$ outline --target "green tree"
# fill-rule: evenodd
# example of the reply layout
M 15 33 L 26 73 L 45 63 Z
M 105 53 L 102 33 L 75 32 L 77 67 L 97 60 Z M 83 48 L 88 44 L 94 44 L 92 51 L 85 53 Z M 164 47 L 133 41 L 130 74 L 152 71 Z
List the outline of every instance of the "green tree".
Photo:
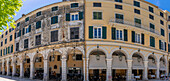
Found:
M 12 17 L 16 15 L 16 11 L 17 13 L 20 9 L 22 5 L 22 0 L 0 0 L 0 30 L 5 30 L 7 28 L 8 30 L 9 26 L 9 25 L 13 28 L 15 28 L 14 23 L 15 25 L 14 17 Z

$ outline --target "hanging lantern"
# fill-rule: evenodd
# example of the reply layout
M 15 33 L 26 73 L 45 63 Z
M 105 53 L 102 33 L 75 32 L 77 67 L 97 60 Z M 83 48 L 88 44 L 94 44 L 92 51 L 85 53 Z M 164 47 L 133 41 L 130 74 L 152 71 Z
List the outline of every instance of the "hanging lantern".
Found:
M 138 60 L 139 63 L 140 61 L 140 57 L 139 55 L 137 60 Z
M 37 53 L 36 62 L 40 61 L 39 60 L 38 54 L 39 52 L 37 49 Z
M 155 63 L 155 59 L 153 58 L 152 57 L 152 62 Z
M 122 54 L 119 54 L 119 60 L 122 61 L 123 57 L 122 58 Z
M 55 49 L 53 47 L 53 54 L 52 61 L 56 60 L 55 59 L 54 52 Z
M 100 60 L 100 57 L 98 49 L 99 47 L 97 44 L 97 51 L 96 60 Z
M 72 55 L 73 60 L 76 60 L 75 48 L 74 46 L 74 50 L 73 57 Z

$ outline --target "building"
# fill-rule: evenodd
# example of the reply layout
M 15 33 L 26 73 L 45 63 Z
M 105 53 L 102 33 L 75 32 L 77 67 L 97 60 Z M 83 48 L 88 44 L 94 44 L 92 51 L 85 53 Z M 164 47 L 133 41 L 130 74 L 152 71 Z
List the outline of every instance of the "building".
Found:
M 42 7 L 22 16 L 21 18 L 16 21 L 16 26 L 15 31 L 13 31 L 7 36 L 2 36 L 6 34 L 4 33 L 1 37 L 1 42 L 6 40 L 6 37 L 9 39 L 9 36 L 12 35 L 13 40 L 5 45 L 1 46 L 1 56 L 1 70 L 2 74 L 8 73 L 6 75 L 18 76 L 22 78 L 25 77 L 32 79 L 37 78 L 46 81 L 53 78 L 51 74 L 55 74 L 58 80 L 66 81 L 67 80 L 74 79 L 88 81 L 100 79 L 103 81 L 105 80 L 109 81 L 117 79 L 127 80 L 131 80 L 135 78 L 142 80 L 154 79 L 158 79 L 169 74 L 169 63 L 170 56 L 168 56 L 170 49 L 170 24 L 169 22 L 170 14 L 167 10 L 162 10 L 157 6 L 143 0 L 99 0 L 101 1 L 93 0 L 63 0 L 63 2 L 56 3 Z M 15 50 L 7 54 L 6 50 L 10 50 L 11 49 L 15 49 Z M 11 46 L 11 48 L 6 48 Z

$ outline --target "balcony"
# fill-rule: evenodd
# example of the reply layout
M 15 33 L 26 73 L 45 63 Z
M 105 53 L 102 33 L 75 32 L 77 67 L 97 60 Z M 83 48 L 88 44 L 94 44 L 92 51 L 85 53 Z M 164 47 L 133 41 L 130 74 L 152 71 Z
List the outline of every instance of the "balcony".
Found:
M 112 18 L 110 21 L 110 23 L 115 23 L 127 25 L 139 28 L 146 30 L 155 34 L 160 35 L 159 31 L 156 30 L 151 28 L 138 23 L 133 22 L 121 19 Z

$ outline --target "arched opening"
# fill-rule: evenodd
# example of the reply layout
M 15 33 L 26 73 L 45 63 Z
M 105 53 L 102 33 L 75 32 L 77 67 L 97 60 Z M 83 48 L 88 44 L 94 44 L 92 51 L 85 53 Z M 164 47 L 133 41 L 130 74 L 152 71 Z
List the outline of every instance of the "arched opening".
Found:
M 34 63 L 34 79 L 41 79 L 42 81 L 44 74 L 43 76 L 44 70 L 44 59 L 42 55 L 42 54 L 37 53 L 35 56 L 34 61 L 33 59 Z
M 12 71 L 13 71 L 12 67 L 13 67 L 12 63 L 12 59 L 10 59 L 9 62 L 9 76 L 12 76 Z
M 166 64 L 165 57 L 164 56 L 160 58 L 160 78 L 164 78 L 165 75 L 166 77 Z
M 3 70 L 2 63 L 2 59 L 0 62 L 0 73 L 1 75 Z
M 82 81 L 83 79 L 83 55 L 81 51 L 76 49 L 75 47 L 74 50 L 73 48 L 69 54 L 68 53 L 67 64 L 67 68 L 68 66 L 67 71 L 67 79 L 68 81 L 72 80 L 77 81 L 78 80 Z
M 4 63 L 5 71 L 4 75 L 7 75 L 7 62 L 6 59 Z
M 61 79 L 61 54 L 60 53 L 53 50 L 55 52 L 51 52 L 48 59 L 49 65 L 49 79 L 51 80 L 55 80 L 60 81 Z
M 156 59 L 154 55 L 150 55 L 148 58 L 148 79 L 156 79 L 156 75 L 157 65 Z
M 25 78 L 29 78 L 30 76 L 30 60 L 29 56 L 26 56 L 25 54 L 24 59 L 24 76 Z
M 127 59 L 124 53 L 120 50 L 116 51 L 112 54 L 112 77 L 113 81 L 124 80 L 122 81 L 126 80 L 126 72 L 128 67 L 127 66 L 127 60 L 125 59 Z
M 144 65 L 142 56 L 141 55 L 139 52 L 137 52 L 133 54 L 132 59 L 133 60 L 132 63 L 132 77 L 136 78 L 134 79 L 142 80 L 143 76 Z
M 104 52 L 100 50 L 95 50 L 91 52 L 89 56 L 90 60 L 89 58 L 89 77 L 90 81 L 98 81 L 96 80 L 105 81 L 106 79 L 106 56 Z

